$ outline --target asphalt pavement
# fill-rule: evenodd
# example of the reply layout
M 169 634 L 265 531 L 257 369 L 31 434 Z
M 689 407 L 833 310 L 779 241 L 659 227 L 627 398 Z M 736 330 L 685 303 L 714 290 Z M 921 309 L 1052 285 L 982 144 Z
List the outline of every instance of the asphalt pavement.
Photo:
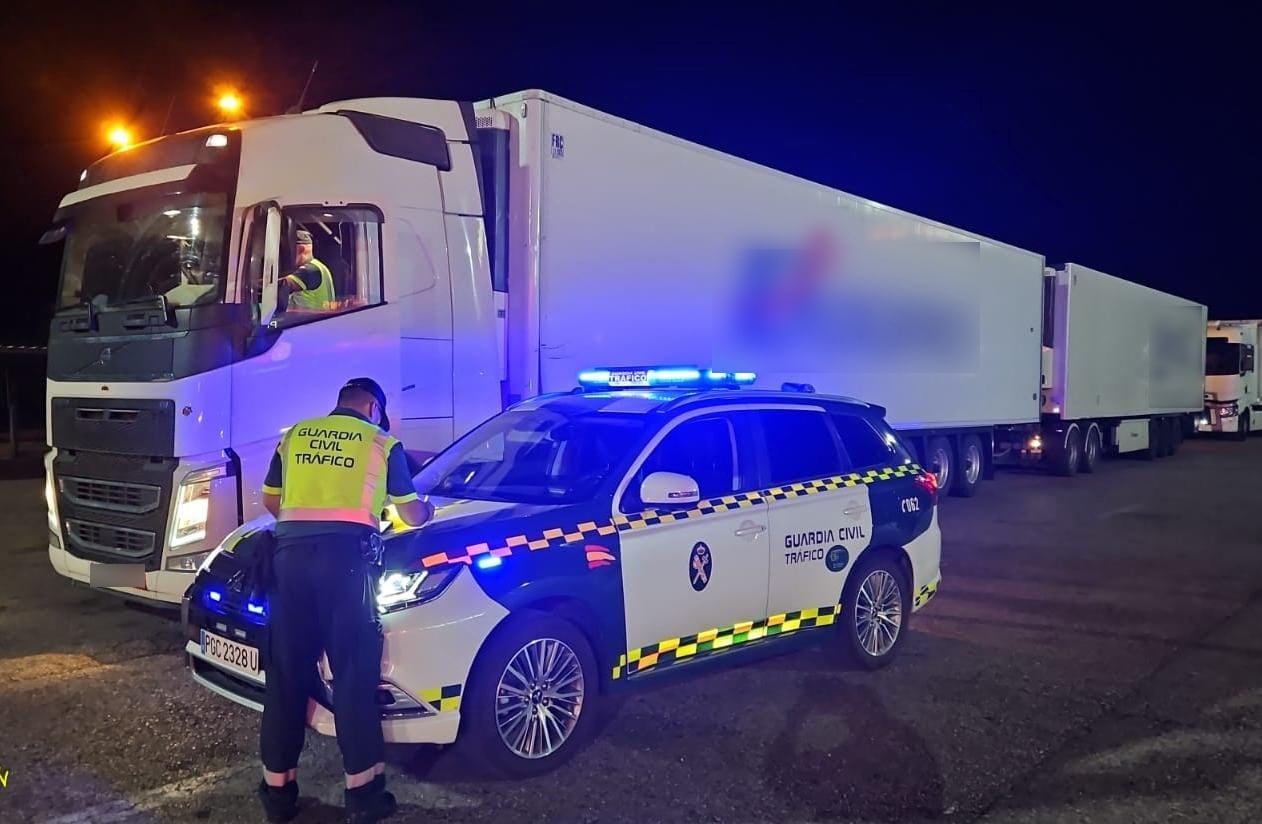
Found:
M 847 670 L 828 649 L 811 649 L 641 692 L 605 707 L 605 726 L 596 741 L 553 775 L 517 782 L 487 779 L 455 749 L 392 747 L 388 778 L 403 807 L 395 821 L 503 822 L 676 821 L 1253 822 L 1262 803 L 1262 438 L 1251 442 L 1193 441 L 1171 460 L 1106 462 L 1097 475 L 1066 479 L 1007 470 L 971 500 L 948 499 L 943 508 L 944 576 L 939 596 L 914 621 L 899 661 L 877 674 Z M 0 481 L 0 822 L 232 822 L 262 820 L 254 803 L 258 717 L 195 686 L 183 670 L 181 632 L 174 616 L 140 610 L 58 578 L 47 562 L 42 481 Z M 340 822 L 340 764 L 334 743 L 310 732 L 300 775 L 306 822 Z

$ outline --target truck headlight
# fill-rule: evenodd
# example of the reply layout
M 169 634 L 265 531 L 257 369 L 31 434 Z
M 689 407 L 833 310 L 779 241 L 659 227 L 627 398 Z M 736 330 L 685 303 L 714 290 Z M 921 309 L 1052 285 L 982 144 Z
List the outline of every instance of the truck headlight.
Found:
M 178 489 L 176 509 L 171 531 L 170 545 L 173 549 L 206 539 L 212 481 L 226 475 L 226 467 L 219 466 L 193 472 L 186 476 Z
M 1237 404 L 1233 402 L 1229 405 L 1220 408 L 1220 417 L 1226 418 L 1238 416 L 1238 409 Z
M 433 599 L 443 592 L 459 572 L 460 566 L 452 565 L 434 571 L 424 570 L 416 572 L 384 572 L 379 582 L 377 597 L 377 604 L 381 612 L 388 612 L 420 604 Z
M 206 565 L 216 550 L 174 556 L 166 562 L 166 571 L 197 573 Z
M 57 510 L 57 501 L 52 478 L 50 473 L 46 473 L 45 495 L 47 516 L 49 529 L 55 533 L 59 531 L 59 520 Z

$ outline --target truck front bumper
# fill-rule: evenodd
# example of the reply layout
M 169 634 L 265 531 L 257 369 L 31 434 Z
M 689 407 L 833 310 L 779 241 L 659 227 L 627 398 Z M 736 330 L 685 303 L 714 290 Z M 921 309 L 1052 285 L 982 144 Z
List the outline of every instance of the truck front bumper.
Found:
M 145 587 L 95 587 L 117 595 L 136 600 L 165 605 L 178 606 L 185 591 L 193 580 L 195 574 L 169 571 L 143 572 Z M 49 548 L 49 561 L 57 573 L 77 583 L 93 586 L 92 567 L 99 563 L 80 558 L 51 544 Z M 116 566 L 111 564 L 100 564 L 107 567 Z

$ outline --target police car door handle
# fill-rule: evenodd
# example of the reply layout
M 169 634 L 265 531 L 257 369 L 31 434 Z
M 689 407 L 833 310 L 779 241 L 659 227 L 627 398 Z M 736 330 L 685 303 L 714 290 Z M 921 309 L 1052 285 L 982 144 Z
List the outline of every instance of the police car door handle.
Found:
M 864 512 L 868 510 L 868 506 L 864 504 L 850 507 L 843 510 L 843 515 L 850 516 Z
M 766 527 L 749 522 L 746 522 L 734 532 L 737 537 L 745 537 L 756 536 L 766 531 Z

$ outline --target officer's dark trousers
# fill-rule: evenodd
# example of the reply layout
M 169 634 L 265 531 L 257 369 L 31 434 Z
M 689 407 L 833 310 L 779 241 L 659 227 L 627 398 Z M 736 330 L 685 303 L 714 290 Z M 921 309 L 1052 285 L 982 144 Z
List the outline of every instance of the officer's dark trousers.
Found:
M 269 597 L 269 649 L 266 665 L 266 688 L 261 729 L 261 755 L 265 770 L 282 773 L 297 766 L 307 723 L 308 698 L 318 694 L 317 668 L 321 651 L 327 652 L 334 683 L 333 704 L 338 741 L 347 775 L 363 772 L 383 759 L 383 740 L 376 691 L 379 682 L 382 651 L 382 630 L 376 607 L 376 571 L 361 557 L 360 538 L 338 536 L 280 539 L 274 562 L 274 584 Z

